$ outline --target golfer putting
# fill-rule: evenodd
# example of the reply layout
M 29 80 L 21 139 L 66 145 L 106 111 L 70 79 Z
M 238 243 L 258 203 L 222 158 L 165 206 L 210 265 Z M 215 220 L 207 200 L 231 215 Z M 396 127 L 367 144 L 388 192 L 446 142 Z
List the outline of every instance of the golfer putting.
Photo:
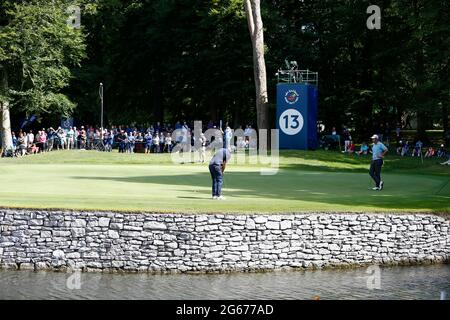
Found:
M 220 148 L 214 155 L 211 160 L 209 164 L 209 170 L 211 174 L 212 182 L 212 199 L 215 200 L 226 200 L 222 195 L 223 177 L 227 162 L 231 159 L 231 154 L 229 150 L 225 148 Z
M 373 135 L 371 138 L 373 142 L 372 153 L 372 160 L 369 173 L 375 183 L 375 187 L 371 189 L 375 191 L 379 191 L 383 189 L 384 182 L 381 179 L 381 171 L 383 163 L 383 159 L 385 155 L 388 151 L 388 148 L 384 144 L 379 141 L 378 135 Z

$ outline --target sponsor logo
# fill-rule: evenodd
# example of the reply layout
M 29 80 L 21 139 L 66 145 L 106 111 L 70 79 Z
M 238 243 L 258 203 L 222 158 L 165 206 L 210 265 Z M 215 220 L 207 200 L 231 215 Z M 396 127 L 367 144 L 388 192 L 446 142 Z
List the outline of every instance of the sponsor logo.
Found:
M 285 95 L 285 101 L 289 104 L 295 104 L 299 99 L 299 95 L 296 90 L 288 90 Z

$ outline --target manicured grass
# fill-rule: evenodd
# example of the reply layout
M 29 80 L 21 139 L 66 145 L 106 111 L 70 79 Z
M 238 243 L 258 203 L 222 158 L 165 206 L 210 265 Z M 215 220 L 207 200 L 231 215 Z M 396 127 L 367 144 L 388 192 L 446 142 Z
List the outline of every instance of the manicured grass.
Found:
M 261 175 L 259 170 L 265 166 L 258 164 L 230 164 L 227 169 L 224 189 L 225 201 L 214 201 L 210 199 L 210 178 L 207 165 L 198 163 L 172 164 L 169 154 L 156 155 L 105 153 L 85 151 L 61 151 L 15 159 L 0 159 L 0 207 L 56 208 L 90 210 L 158 211 L 165 212 L 246 212 L 257 213 L 261 212 L 340 211 L 359 211 L 450 212 L 450 168 L 437 165 L 437 160 L 425 159 L 424 164 L 418 158 L 400 158 L 393 156 L 387 158 L 384 171 L 385 190 L 378 192 L 367 190 L 373 185 L 366 171 L 370 160 L 333 152 L 317 151 L 313 152 L 291 151 L 281 152 L 280 169 L 276 175 Z

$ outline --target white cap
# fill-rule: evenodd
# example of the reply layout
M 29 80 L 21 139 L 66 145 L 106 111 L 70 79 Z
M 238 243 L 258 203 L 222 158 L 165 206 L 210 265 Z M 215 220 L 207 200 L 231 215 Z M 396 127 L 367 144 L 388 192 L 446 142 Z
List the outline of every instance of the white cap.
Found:
M 378 135 L 374 134 L 371 138 L 372 139 L 377 139 L 378 140 L 379 139 Z

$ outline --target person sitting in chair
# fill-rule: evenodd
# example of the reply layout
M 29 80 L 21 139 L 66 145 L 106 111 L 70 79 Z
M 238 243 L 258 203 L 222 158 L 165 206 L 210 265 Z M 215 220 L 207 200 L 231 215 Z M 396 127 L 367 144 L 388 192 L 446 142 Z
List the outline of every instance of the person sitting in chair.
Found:
M 34 142 L 29 149 L 29 154 L 37 154 L 39 151 L 39 146 L 38 148 Z
M 369 151 L 369 146 L 364 142 L 363 142 L 360 148 L 360 151 L 357 152 L 358 155 L 367 155 Z
M 402 146 L 401 153 L 401 155 L 402 157 L 408 154 L 409 150 L 409 145 L 408 141 L 405 141 Z
M 437 151 L 437 157 L 440 158 L 445 156 L 446 155 L 446 151 L 444 147 L 444 144 L 441 144 L 441 145 Z
M 425 157 L 427 158 L 429 157 L 433 157 L 435 155 L 435 151 L 433 147 L 429 147 L 426 153 L 425 152 Z

